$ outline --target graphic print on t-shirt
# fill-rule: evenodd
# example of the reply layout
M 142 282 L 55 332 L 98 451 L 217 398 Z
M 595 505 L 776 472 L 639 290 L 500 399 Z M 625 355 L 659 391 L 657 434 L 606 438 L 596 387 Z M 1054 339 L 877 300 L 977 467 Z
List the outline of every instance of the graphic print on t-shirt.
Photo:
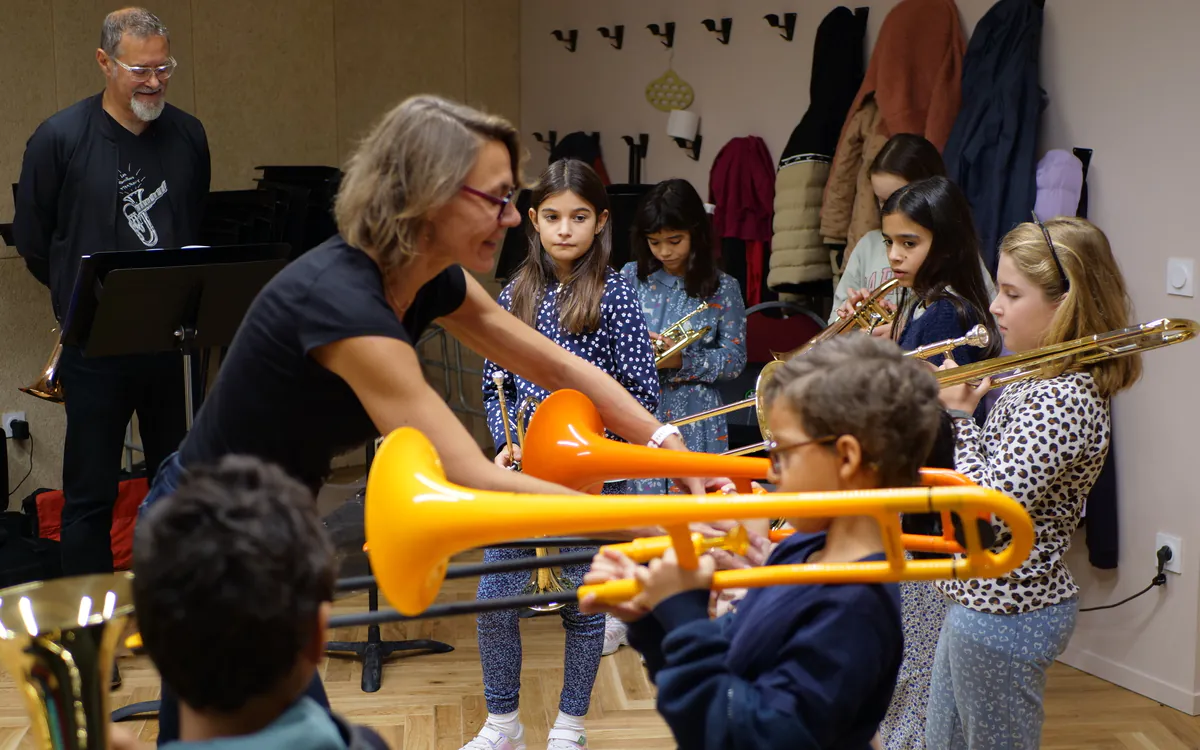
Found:
M 118 194 L 121 200 L 121 209 L 131 230 L 146 247 L 153 247 L 157 244 L 159 237 L 150 215 L 150 211 L 155 205 L 168 191 L 165 179 L 157 187 L 145 186 L 146 179 L 141 170 L 130 165 L 126 169 L 118 168 Z M 153 190 L 148 194 L 147 189 Z

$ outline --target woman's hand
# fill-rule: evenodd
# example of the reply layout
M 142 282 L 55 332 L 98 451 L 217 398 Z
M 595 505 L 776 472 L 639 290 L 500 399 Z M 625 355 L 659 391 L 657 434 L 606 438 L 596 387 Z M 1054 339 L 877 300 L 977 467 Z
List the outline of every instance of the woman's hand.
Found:
M 968 383 L 941 389 L 940 400 L 944 407 L 963 411 L 969 413 L 973 413 L 985 394 L 990 390 L 992 381 L 991 377 L 985 377 L 978 386 L 973 387 Z M 959 366 L 947 355 L 941 366 L 936 369 L 942 371 L 952 369 Z
M 636 578 L 636 571 L 640 566 L 621 552 L 609 549 L 602 549 L 594 558 L 590 569 L 583 577 L 583 585 L 597 585 L 612 581 Z M 598 603 L 594 593 L 582 595 L 578 603 L 579 610 L 586 614 L 607 613 L 626 623 L 636 622 L 650 612 L 631 601 L 613 605 Z
M 682 354 L 682 349 L 666 359 L 656 363 L 658 369 L 679 369 L 683 367 Z M 649 336 L 655 343 L 656 356 L 660 349 L 665 351 L 675 344 L 675 341 L 667 337 L 650 331 Z
M 514 463 L 520 463 L 522 456 L 521 446 L 514 444 L 510 444 L 503 449 L 494 459 L 495 464 L 503 468 L 513 468 Z M 512 456 L 510 460 L 509 450 L 511 448 Z
M 697 570 L 688 570 L 679 566 L 674 549 L 670 548 L 661 558 L 653 559 L 648 566 L 639 566 L 635 572 L 637 580 L 642 584 L 642 592 L 633 600 L 633 604 L 648 612 L 653 610 L 662 601 L 684 591 L 693 590 L 710 590 L 716 562 L 708 555 L 699 556 Z

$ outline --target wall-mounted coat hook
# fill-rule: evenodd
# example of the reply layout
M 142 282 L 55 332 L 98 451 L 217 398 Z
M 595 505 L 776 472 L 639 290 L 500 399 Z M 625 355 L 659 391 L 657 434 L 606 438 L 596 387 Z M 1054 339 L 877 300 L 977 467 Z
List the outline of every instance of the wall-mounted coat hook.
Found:
M 544 137 L 542 133 L 536 131 L 533 135 L 537 141 L 545 146 L 548 151 L 553 151 L 553 150 L 557 144 L 558 138 L 556 130 L 550 130 L 548 133 L 548 137 Z
M 673 139 L 677 145 L 684 149 L 688 152 L 688 156 L 693 160 L 698 161 L 702 143 L 702 135 L 698 134 L 690 141 L 677 137 Z
M 641 160 L 646 157 L 648 150 L 648 145 L 649 135 L 644 132 L 638 135 L 636 142 L 634 137 L 626 134 L 622 138 L 629 148 L 629 184 L 640 184 L 641 180 Z
M 675 22 L 668 22 L 663 25 L 665 30 L 660 31 L 660 24 L 651 24 L 646 27 L 656 36 L 663 38 L 662 42 L 666 48 L 673 48 L 675 32 Z
M 781 24 L 779 14 L 769 14 L 763 17 L 771 27 L 785 30 L 780 36 L 789 42 L 793 40 L 797 19 L 797 13 L 784 13 L 784 19 Z
M 598 30 L 603 38 L 609 39 L 612 47 L 619 50 L 623 48 L 624 29 L 626 28 L 622 25 L 616 25 L 611 29 L 607 27 L 600 27 Z
M 569 52 L 575 52 L 577 46 L 578 32 L 575 28 L 564 33 L 562 30 L 556 30 L 551 33 L 558 41 L 563 43 Z
M 718 35 L 718 40 L 723 44 L 729 44 L 732 22 L 732 18 L 727 17 L 721 19 L 721 24 L 719 29 L 717 23 L 714 19 L 706 19 L 702 22 L 706 29 Z

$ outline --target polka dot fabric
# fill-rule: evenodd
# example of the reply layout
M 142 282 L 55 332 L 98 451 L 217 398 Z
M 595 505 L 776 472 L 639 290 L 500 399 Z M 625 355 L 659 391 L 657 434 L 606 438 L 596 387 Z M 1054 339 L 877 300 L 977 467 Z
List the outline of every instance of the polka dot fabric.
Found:
M 595 365 L 619 382 L 649 411 L 654 412 L 659 402 L 659 381 L 654 362 L 654 352 L 635 292 L 618 273 L 610 269 L 606 274 L 605 287 L 601 301 L 601 322 L 598 330 L 577 334 L 568 333 L 559 323 L 558 302 L 563 285 L 555 283 L 547 287 L 538 310 L 536 329 L 563 348 Z M 490 361 L 485 361 L 482 385 L 487 422 L 498 454 L 507 445 L 493 373 L 502 369 Z M 516 412 L 522 400 L 530 396 L 540 401 L 549 395 L 548 391 L 525 379 L 505 371 L 505 394 L 511 420 L 509 427 L 516 439 Z M 605 484 L 605 494 L 625 494 L 625 482 Z M 511 284 L 501 292 L 498 302 L 506 309 L 511 308 Z

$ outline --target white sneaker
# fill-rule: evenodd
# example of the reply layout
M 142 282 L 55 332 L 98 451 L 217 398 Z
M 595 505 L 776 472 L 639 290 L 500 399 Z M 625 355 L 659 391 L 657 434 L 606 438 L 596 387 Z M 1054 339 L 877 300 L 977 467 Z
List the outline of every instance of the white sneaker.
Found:
M 523 730 L 517 738 L 511 738 L 486 725 L 480 731 L 478 735 L 465 745 L 461 750 L 527 750 L 526 744 L 523 740 Z
M 569 729 L 555 728 L 549 732 L 548 737 L 547 750 L 587 750 L 587 745 L 586 733 L 582 732 L 578 732 Z
M 614 653 L 619 649 L 621 645 L 628 645 L 627 630 L 626 624 L 618 619 L 610 615 L 606 615 L 605 623 L 604 640 L 602 651 L 602 656 L 610 655 Z

